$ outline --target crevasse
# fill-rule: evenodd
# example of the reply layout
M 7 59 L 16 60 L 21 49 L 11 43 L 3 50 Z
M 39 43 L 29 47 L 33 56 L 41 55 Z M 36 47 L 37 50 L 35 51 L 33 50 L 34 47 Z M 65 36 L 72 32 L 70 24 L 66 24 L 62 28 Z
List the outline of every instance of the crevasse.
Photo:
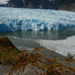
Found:
M 5 32 L 14 31 L 27 30 L 25 31 L 34 30 L 38 31 L 49 30 L 62 30 L 70 28 L 75 27 L 75 12 L 63 11 L 59 10 L 61 11 L 55 10 L 51 10 L 37 9 L 32 9 L 18 8 L 7 8 L 1 7 L 0 10 L 0 32 Z

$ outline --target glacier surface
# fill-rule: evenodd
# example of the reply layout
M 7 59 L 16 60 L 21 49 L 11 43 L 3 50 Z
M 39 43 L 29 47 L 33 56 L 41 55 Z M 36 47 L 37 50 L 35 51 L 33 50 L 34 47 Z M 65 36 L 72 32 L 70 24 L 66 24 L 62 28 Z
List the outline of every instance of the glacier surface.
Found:
M 63 11 L 59 10 L 61 11 L 55 10 L 51 10 L 37 9 L 32 9 L 18 8 L 9 8 L 1 7 L 0 10 L 0 32 L 6 32 L 13 31 L 28 30 L 26 31 L 34 30 L 38 31 L 47 30 L 62 30 L 70 28 L 75 27 L 75 12 Z

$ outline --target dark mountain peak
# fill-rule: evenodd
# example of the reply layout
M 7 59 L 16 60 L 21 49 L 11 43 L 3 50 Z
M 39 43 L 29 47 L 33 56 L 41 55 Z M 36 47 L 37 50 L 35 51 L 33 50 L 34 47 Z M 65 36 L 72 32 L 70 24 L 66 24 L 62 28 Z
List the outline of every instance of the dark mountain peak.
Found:
M 61 9 L 65 10 L 63 9 L 68 10 L 70 10 L 75 11 L 75 0 L 9 0 L 7 4 L 8 7 L 12 7 L 25 8 L 36 8 L 49 9 L 60 9 L 63 10 Z

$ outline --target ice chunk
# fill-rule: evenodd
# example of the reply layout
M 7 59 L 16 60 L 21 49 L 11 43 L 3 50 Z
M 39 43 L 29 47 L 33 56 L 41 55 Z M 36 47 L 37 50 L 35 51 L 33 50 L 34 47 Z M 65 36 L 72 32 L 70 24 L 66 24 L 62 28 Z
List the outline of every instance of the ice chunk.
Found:
M 0 10 L 0 32 L 16 31 L 23 30 L 37 30 L 35 31 L 44 30 L 63 30 L 69 28 L 75 27 L 75 13 L 73 12 L 64 11 L 52 10 L 37 9 L 32 9 L 18 8 L 9 8 L 1 7 Z
M 74 39 L 75 41 L 75 36 L 71 36 L 73 37 L 70 37 L 64 40 L 53 40 L 55 41 L 51 40 L 41 40 L 35 41 L 41 45 L 39 46 L 42 46 L 54 51 L 62 55 L 67 56 L 68 53 L 71 53 L 73 56 L 75 53 L 75 43 Z

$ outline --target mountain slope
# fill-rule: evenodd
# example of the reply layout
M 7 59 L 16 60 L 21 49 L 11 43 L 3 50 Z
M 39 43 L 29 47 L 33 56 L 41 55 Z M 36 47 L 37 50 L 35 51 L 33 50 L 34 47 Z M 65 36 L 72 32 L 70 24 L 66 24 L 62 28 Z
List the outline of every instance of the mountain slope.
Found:
M 26 8 L 37 8 L 50 9 L 59 9 L 68 10 L 75 11 L 75 0 L 9 0 L 7 4 L 8 7 L 13 7 Z

